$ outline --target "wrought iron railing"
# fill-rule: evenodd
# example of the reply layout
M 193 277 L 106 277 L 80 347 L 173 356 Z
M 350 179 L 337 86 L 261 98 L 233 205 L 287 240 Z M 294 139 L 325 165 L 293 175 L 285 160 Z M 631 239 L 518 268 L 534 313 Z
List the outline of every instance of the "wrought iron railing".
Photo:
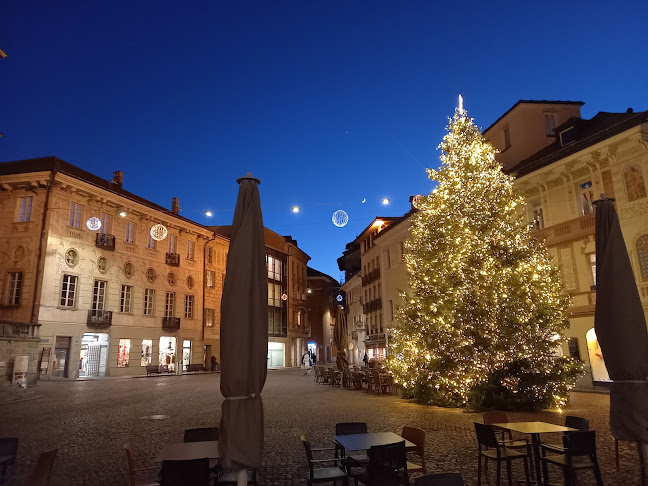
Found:
M 98 233 L 96 236 L 96 247 L 101 248 L 105 250 L 114 251 L 115 249 L 115 236 L 110 234 L 106 234 Z
M 166 264 L 172 266 L 179 266 L 180 264 L 180 254 L 176 253 L 166 253 Z
M 165 330 L 175 331 L 180 329 L 180 318 L 178 317 L 163 317 L 162 320 L 162 328 Z
M 88 326 L 101 327 L 106 327 L 111 326 L 112 322 L 112 311 L 100 310 L 94 309 L 88 310 L 87 324 Z

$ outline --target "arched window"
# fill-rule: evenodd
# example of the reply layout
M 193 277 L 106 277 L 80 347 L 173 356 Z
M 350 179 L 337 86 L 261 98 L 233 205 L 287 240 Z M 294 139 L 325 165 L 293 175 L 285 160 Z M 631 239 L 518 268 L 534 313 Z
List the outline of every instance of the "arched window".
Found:
M 626 189 L 626 193 L 628 198 L 628 203 L 639 199 L 645 198 L 647 194 L 642 168 L 637 165 L 632 165 L 625 168 L 623 173 L 623 177 Z
M 638 257 L 641 276 L 642 280 L 648 280 L 648 234 L 644 234 L 637 239 L 636 246 L 637 253 Z

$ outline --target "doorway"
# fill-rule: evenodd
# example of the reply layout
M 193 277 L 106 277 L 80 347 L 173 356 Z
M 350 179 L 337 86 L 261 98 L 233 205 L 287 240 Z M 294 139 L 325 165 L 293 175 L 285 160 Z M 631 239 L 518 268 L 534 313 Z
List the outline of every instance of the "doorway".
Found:
M 57 377 L 68 377 L 68 360 L 70 348 L 71 337 L 60 337 L 60 336 L 55 339 L 54 357 L 52 363 L 52 376 Z
M 83 333 L 81 341 L 81 346 L 79 362 L 79 377 L 102 377 L 106 375 L 106 368 L 108 352 L 109 339 L 109 335 L 105 333 Z

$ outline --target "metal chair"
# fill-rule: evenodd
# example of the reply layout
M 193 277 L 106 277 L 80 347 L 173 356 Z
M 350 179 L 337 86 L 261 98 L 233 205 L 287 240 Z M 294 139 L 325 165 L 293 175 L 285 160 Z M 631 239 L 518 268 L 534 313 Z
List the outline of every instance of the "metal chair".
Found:
M 11 457 L 0 465 L 0 485 L 6 484 L 4 479 L 15 475 L 15 462 L 18 452 L 19 438 L 0 438 L 0 456 Z
M 409 479 L 407 467 L 407 460 L 405 440 L 397 443 L 370 447 L 368 454 L 369 458 L 367 469 L 353 475 L 355 480 L 369 486 L 409 486 Z
M 562 468 L 565 482 L 565 486 L 569 486 L 575 484 L 576 474 L 577 470 L 592 469 L 594 474 L 597 486 L 603 486 L 603 482 L 598 463 L 596 453 L 596 431 L 576 431 L 566 433 L 566 447 L 563 454 L 546 456 L 546 450 L 555 450 L 542 444 L 541 443 L 542 453 L 541 461 L 543 466 L 544 484 L 548 486 L 548 470 L 547 465 L 552 464 Z
M 426 473 L 425 456 L 425 431 L 422 429 L 404 426 L 402 430 L 401 437 L 408 441 L 414 443 L 416 447 L 407 451 L 413 453 L 414 453 L 420 457 L 421 464 L 407 462 L 407 467 L 408 473 L 419 472 Z
M 367 424 L 363 422 L 345 422 L 336 424 L 335 433 L 336 436 L 342 435 L 363 434 L 368 432 Z M 364 454 L 360 454 L 356 455 L 352 455 L 348 457 L 352 464 L 356 463 L 359 464 L 365 464 L 368 460 L 368 455 Z M 340 457 L 344 458 L 346 455 L 346 451 L 343 446 L 336 443 L 335 446 L 335 457 L 338 457 L 338 452 L 340 453 Z
M 128 482 L 129 486 L 158 486 L 158 481 L 152 477 L 157 478 L 159 467 L 136 468 L 136 462 L 132 452 L 132 448 L 130 442 L 124 443 L 124 448 L 126 453 L 128 466 Z M 150 476 L 148 478 L 137 478 L 142 475 Z
M 525 474 L 527 485 L 530 484 L 528 461 L 529 455 L 517 452 L 507 447 L 502 446 L 498 440 L 493 427 L 489 425 L 478 423 L 474 423 L 477 437 L 479 451 L 478 462 L 478 486 L 481 486 L 481 475 L 482 457 L 486 464 L 489 459 L 496 461 L 497 469 L 497 476 L 496 485 L 499 486 L 501 482 L 501 463 L 505 461 L 507 468 L 507 475 L 509 484 L 512 484 L 512 480 L 511 461 L 521 458 L 524 462 Z
M 183 486 L 187 485 L 198 486 L 210 486 L 210 471 L 208 458 L 201 458 L 203 459 L 163 461 L 162 464 L 160 486 Z
M 589 431 L 589 422 L 587 419 L 575 416 L 565 416 L 565 427 L 576 429 L 579 431 Z M 567 434 L 570 432 L 565 432 L 567 433 L 563 433 L 562 440 L 563 444 L 562 446 L 551 444 L 540 444 L 544 448 L 558 454 L 564 454 L 567 446 Z
M 219 441 L 219 427 L 211 427 L 209 428 L 200 428 L 186 429 L 184 432 L 184 443 L 190 442 L 213 441 Z
M 308 437 L 306 433 L 300 436 L 306 451 L 309 469 L 309 475 L 308 486 L 310 486 L 315 483 L 342 481 L 343 485 L 348 485 L 348 475 L 342 468 L 338 467 L 338 463 L 342 463 L 346 460 L 344 458 L 318 459 L 313 459 L 313 451 L 325 451 L 332 450 L 331 448 L 323 449 L 312 449 Z M 335 466 L 327 467 L 314 467 L 324 463 L 333 463 Z
M 461 473 L 441 473 L 439 474 L 432 474 L 419 477 L 414 480 L 414 486 L 465 486 Z

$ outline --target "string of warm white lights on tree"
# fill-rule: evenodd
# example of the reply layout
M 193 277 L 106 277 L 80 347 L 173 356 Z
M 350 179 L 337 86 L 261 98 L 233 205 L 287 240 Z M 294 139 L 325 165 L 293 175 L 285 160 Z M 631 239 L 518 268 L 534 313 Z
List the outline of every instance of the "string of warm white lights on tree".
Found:
M 545 247 L 531 237 L 530 228 L 524 217 L 525 201 L 513 191 L 513 177 L 503 173 L 501 166 L 495 159 L 496 149 L 485 140 L 478 128 L 460 106 L 451 120 L 442 143 L 441 168 L 437 171 L 428 169 L 428 177 L 439 184 L 433 192 L 417 201 L 419 211 L 412 217 L 411 238 L 406 248 L 411 294 L 404 294 L 405 305 L 399 312 L 400 324 L 392 331 L 390 368 L 408 396 L 420 402 L 448 406 L 471 406 L 478 409 L 563 407 L 580 371 L 580 364 L 567 357 L 558 357 L 554 351 L 565 342 L 565 331 L 569 325 L 566 312 L 571 300 L 562 292 L 558 271 Z

